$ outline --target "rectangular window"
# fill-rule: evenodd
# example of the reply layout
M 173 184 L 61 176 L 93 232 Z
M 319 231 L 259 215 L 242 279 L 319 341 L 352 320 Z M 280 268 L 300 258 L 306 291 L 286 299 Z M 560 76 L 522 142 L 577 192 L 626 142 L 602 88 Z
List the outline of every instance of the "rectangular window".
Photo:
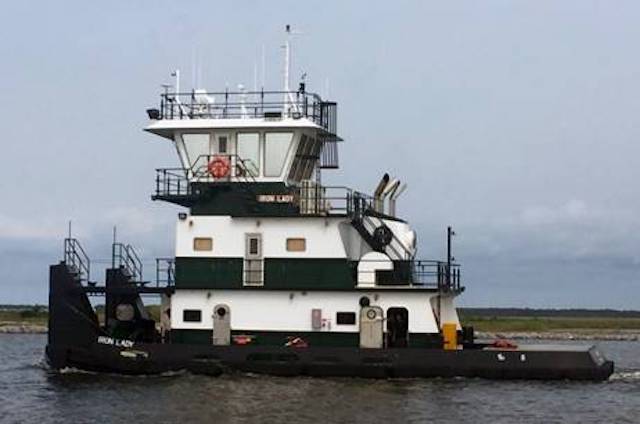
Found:
M 194 170 L 200 167 L 205 166 L 208 162 L 208 155 L 210 155 L 210 134 L 206 133 L 188 133 L 182 134 L 182 138 L 190 165 Z
M 193 239 L 193 249 L 196 251 L 212 251 L 213 246 L 213 242 L 212 238 L 207 238 L 197 237 Z
M 355 325 L 356 323 L 356 316 L 355 312 L 337 312 L 336 317 L 336 321 L 338 325 Z
M 183 322 L 201 322 L 201 310 L 183 310 Z
M 250 173 L 255 177 L 259 175 L 260 163 L 259 159 L 260 155 L 259 148 L 259 133 L 238 133 L 237 138 L 237 154 L 244 167 Z
M 290 252 L 302 252 L 306 251 L 306 239 L 304 238 L 287 238 L 286 241 L 286 250 Z
M 222 154 L 225 153 L 227 153 L 227 149 L 228 141 L 227 136 L 219 136 L 218 139 L 218 152 Z
M 282 171 L 292 138 L 292 133 L 288 132 L 286 133 L 265 133 L 265 155 L 264 175 L 268 177 L 279 177 Z
M 252 255 L 257 255 L 259 254 L 258 245 L 258 239 L 256 238 L 250 238 L 249 243 L 249 254 Z

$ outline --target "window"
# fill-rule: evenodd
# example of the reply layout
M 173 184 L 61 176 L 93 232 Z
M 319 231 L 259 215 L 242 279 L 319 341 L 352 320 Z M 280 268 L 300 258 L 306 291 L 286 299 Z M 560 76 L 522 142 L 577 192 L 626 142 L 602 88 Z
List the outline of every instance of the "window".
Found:
M 239 133 L 237 136 L 237 155 L 243 162 L 246 169 L 254 176 L 258 176 L 260 164 L 259 157 L 259 133 Z
M 258 239 L 256 238 L 250 238 L 249 243 L 249 254 L 252 255 L 257 255 L 259 254 L 258 245 Z
M 268 177 L 276 177 L 281 175 L 287 154 L 292 138 L 292 133 L 288 132 L 289 133 L 265 133 L 265 168 L 264 175 Z
M 190 166 L 194 168 L 204 165 L 206 166 L 208 158 L 206 156 L 210 154 L 210 135 L 207 133 L 192 133 L 188 134 L 182 134 L 182 137 Z
M 286 241 L 286 250 L 290 252 L 302 252 L 306 251 L 306 239 L 304 238 L 287 238 Z
M 223 153 L 227 153 L 227 150 L 228 140 L 227 136 L 219 136 L 218 139 L 218 153 L 225 154 Z
M 321 147 L 322 143 L 315 139 L 304 134 L 302 134 L 300 138 L 292 166 L 288 178 L 297 181 L 310 178 L 318 160 L 319 160 Z
M 193 239 L 193 250 L 198 251 L 212 251 L 213 246 L 213 242 L 212 238 L 207 238 L 197 237 Z
M 183 310 L 183 321 L 186 322 L 201 322 L 201 310 Z
M 356 321 L 356 316 L 355 312 L 337 312 L 336 317 L 336 323 L 339 325 L 355 325 Z

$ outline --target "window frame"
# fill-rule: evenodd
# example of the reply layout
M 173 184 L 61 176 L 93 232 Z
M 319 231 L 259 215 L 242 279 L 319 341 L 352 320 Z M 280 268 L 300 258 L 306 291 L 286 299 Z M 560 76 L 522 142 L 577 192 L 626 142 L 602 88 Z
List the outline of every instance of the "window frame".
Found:
M 347 311 L 337 311 L 336 314 L 336 325 L 356 325 L 357 321 L 357 315 L 355 312 Z M 348 317 L 347 322 L 343 322 L 345 317 Z
M 212 252 L 213 250 L 213 238 L 211 237 L 193 237 L 193 251 L 198 252 Z M 208 241 L 209 245 L 209 249 L 203 248 L 197 248 L 197 242 L 200 242 L 198 241 L 203 242 Z
M 185 323 L 201 323 L 202 321 L 202 310 L 198 309 L 183 309 L 182 312 L 182 321 Z M 188 314 L 195 314 L 193 317 L 188 319 Z M 197 319 L 195 319 L 196 314 L 197 315 Z
M 285 241 L 285 248 L 287 252 L 292 252 L 296 253 L 301 252 L 306 252 L 307 250 L 307 245 L 306 241 L 307 241 L 305 237 L 287 237 Z M 290 248 L 290 243 L 300 242 L 301 240 L 302 244 L 302 249 L 294 249 Z
M 292 147 L 294 144 L 294 139 L 296 135 L 296 132 L 292 130 L 293 131 L 264 131 L 262 134 L 262 164 L 263 162 L 262 171 L 262 175 L 267 178 L 277 178 L 281 177 L 286 167 L 287 163 Z M 268 164 L 267 159 L 267 140 L 269 135 L 288 135 L 289 137 L 288 144 L 281 161 L 279 170 L 277 174 L 268 174 L 267 171 Z

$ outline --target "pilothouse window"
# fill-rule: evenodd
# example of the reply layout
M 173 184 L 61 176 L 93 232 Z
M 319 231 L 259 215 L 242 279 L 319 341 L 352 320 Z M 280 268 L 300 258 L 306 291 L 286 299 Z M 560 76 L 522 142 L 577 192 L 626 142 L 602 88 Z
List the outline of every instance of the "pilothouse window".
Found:
M 289 132 L 285 133 L 274 133 L 265 133 L 265 176 L 270 177 L 275 177 L 280 176 L 291 142 L 293 134 Z
M 239 133 L 237 136 L 237 155 L 243 162 L 245 169 L 255 177 L 259 175 L 259 168 L 260 164 L 259 157 L 259 133 Z
M 210 134 L 206 133 L 188 133 L 182 134 L 182 138 L 189 163 L 189 166 L 194 169 L 200 166 L 206 165 L 207 161 L 207 157 L 206 156 L 210 154 Z

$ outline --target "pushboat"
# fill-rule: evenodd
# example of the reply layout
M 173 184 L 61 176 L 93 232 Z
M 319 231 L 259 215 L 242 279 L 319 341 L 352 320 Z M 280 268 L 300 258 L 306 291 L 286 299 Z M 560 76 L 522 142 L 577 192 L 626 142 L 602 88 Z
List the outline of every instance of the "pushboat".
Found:
M 175 146 L 180 167 L 156 169 L 154 199 L 179 206 L 175 234 L 175 257 L 156 259 L 156 281 L 145 281 L 141 259 L 131 245 L 113 240 L 111 264 L 102 283 L 91 279 L 91 261 L 79 241 L 70 234 L 64 241 L 64 256 L 60 263 L 50 266 L 49 327 L 46 357 L 55 370 L 68 367 L 109 373 L 150 374 L 181 370 L 212 375 L 233 371 L 295 376 L 334 376 L 384 378 L 409 377 L 479 377 L 493 379 L 555 379 L 606 380 L 615 367 L 596 346 L 516 345 L 508 341 L 484 342 L 476 340 L 473 328 L 461 326 L 454 301 L 464 290 L 461 268 L 451 254 L 453 231 L 447 228 L 447 257 L 441 260 L 417 260 L 417 237 L 410 224 L 397 213 L 396 203 L 407 185 L 385 173 L 371 194 L 321 183 L 323 172 L 338 168 L 337 104 L 308 91 L 303 79 L 295 90 L 289 88 L 289 41 L 285 46 L 285 78 L 283 91 L 245 90 L 213 92 L 200 89 L 180 93 L 178 71 L 174 86 L 165 86 L 159 106 L 146 110 L 149 120 L 145 130 Z M 153 319 L 141 299 L 154 295 L 160 305 L 159 318 Z M 90 297 L 104 297 L 104 317 L 100 319 Z

